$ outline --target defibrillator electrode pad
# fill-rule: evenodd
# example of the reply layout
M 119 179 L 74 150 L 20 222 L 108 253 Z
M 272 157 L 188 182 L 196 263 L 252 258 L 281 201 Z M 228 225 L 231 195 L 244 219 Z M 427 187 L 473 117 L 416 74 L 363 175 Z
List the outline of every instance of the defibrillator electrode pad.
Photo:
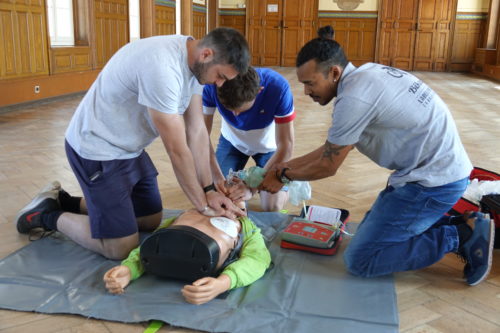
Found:
M 238 231 L 236 222 L 228 218 L 224 217 L 212 217 L 211 219 L 210 217 L 210 222 L 213 226 L 222 231 L 228 235 L 233 238 L 236 238 L 238 235 Z
M 143 241 L 140 250 L 141 261 L 146 272 L 162 277 L 182 280 L 190 283 L 195 281 L 200 278 L 208 276 L 216 276 L 218 272 L 216 268 L 219 259 L 220 249 L 216 241 L 197 229 L 189 226 L 177 225 L 156 231 Z

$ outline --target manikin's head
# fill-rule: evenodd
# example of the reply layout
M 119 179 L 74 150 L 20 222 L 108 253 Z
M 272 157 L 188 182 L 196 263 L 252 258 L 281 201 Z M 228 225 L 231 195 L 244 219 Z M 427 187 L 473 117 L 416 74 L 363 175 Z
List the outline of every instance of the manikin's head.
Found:
M 329 37 L 333 35 L 333 29 L 325 31 L 326 26 L 318 30 L 319 37 L 312 40 L 305 44 L 299 52 L 296 59 L 297 73 L 298 80 L 304 84 L 304 93 L 312 98 L 313 100 L 321 105 L 327 105 L 337 94 L 337 89 L 342 73 L 348 62 L 348 61 L 340 45 L 334 40 Z
M 244 37 L 235 29 L 221 27 L 213 30 L 200 40 L 197 41 L 195 53 L 193 61 L 190 65 L 190 69 L 200 84 L 215 84 L 220 87 L 226 80 L 230 80 L 240 73 L 244 73 L 247 71 L 250 57 L 248 45 Z
M 227 81 L 221 86 L 217 88 L 217 95 L 220 101 L 225 108 L 233 112 L 236 117 L 239 114 L 249 110 L 254 104 L 258 94 L 263 88 L 260 84 L 260 77 L 253 67 L 249 67 L 247 73 L 237 75 L 235 78 Z

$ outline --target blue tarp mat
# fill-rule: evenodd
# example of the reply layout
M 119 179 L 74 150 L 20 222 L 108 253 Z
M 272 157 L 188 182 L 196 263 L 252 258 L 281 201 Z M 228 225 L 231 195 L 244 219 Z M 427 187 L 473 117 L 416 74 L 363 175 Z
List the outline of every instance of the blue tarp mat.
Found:
M 112 295 L 107 292 L 102 281 L 103 274 L 117 263 L 84 249 L 58 233 L 31 243 L 0 261 L 0 308 L 45 313 L 66 313 L 106 320 L 125 322 L 142 322 L 156 319 L 176 326 L 212 332 L 298 333 L 307 332 L 398 332 L 398 314 L 394 284 L 392 276 L 368 279 L 354 277 L 344 269 L 342 254 L 348 240 L 345 236 L 338 255 L 326 256 L 279 248 L 279 233 L 290 221 L 290 216 L 278 213 L 249 212 L 250 217 L 261 228 L 270 250 L 274 265 L 262 278 L 250 286 L 232 291 L 201 306 L 192 305 L 185 302 L 180 292 L 183 284 L 146 275 L 131 283 L 123 295 Z M 165 216 L 177 215 L 180 211 L 165 211 Z

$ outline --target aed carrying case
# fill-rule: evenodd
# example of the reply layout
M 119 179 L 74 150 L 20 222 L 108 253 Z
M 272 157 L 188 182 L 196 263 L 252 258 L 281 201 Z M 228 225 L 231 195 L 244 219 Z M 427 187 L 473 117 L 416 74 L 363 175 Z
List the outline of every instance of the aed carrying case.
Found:
M 310 252 L 323 255 L 334 255 L 337 251 L 342 240 L 342 233 L 349 218 L 349 210 L 335 208 L 341 211 L 340 217 L 341 227 L 337 229 L 332 240 L 331 245 L 325 247 L 311 246 L 307 240 L 300 243 L 295 242 L 288 239 L 282 235 L 282 239 L 280 244 L 281 248 L 297 250 L 303 251 Z M 299 219 L 294 219 L 284 231 L 284 232 L 294 227 L 294 222 L 301 223 L 305 216 L 306 212 L 303 208 Z M 310 226 L 315 229 L 320 228 L 328 228 L 328 226 L 324 224 L 309 221 Z M 310 208 L 307 205 L 306 209 Z

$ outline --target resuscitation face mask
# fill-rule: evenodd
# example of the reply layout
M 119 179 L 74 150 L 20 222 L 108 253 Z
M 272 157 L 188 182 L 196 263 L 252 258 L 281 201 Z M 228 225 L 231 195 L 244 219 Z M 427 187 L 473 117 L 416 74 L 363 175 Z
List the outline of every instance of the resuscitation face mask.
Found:
M 189 226 L 181 225 L 174 225 L 157 231 L 144 240 L 140 247 L 140 253 L 141 261 L 146 272 L 162 277 L 186 281 L 191 283 L 203 277 L 211 276 L 216 277 L 224 267 L 237 260 L 242 244 L 242 237 L 241 233 L 236 245 L 231 251 L 221 268 L 217 270 L 217 266 L 220 255 L 220 250 L 219 246 L 215 240 L 197 229 Z

